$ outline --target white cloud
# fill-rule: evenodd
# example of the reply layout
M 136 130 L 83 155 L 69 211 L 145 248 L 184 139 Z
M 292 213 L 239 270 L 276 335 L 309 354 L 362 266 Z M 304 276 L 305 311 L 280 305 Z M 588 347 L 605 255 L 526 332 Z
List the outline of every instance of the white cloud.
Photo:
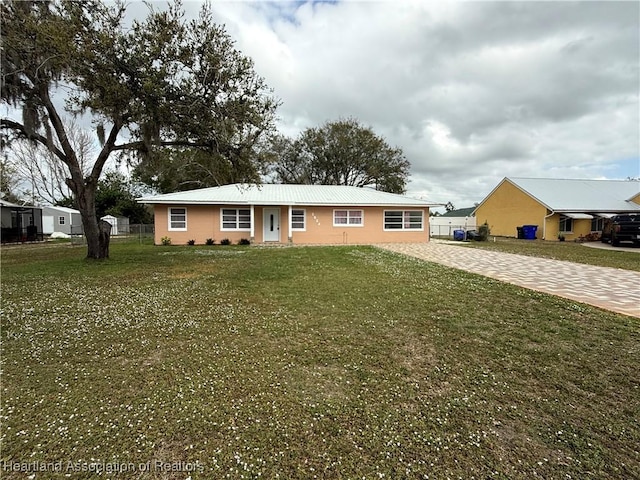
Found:
M 390 144 L 401 147 L 412 164 L 412 178 L 408 192 L 462 207 L 480 201 L 504 176 L 613 178 L 640 175 L 640 121 L 639 106 L 640 70 L 640 4 L 636 2 L 415 2 L 386 0 L 366 2 L 213 2 L 213 7 L 242 52 L 253 58 L 257 70 L 284 102 L 279 112 L 281 132 L 293 136 L 303 129 L 343 117 L 353 116 L 386 138 Z M 199 3 L 186 3 L 186 7 L 195 10 Z

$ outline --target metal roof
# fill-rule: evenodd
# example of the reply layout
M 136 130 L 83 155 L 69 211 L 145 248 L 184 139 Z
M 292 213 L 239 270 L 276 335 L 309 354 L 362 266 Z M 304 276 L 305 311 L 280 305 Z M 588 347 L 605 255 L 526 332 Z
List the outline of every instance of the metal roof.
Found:
M 500 185 L 506 180 L 538 201 L 550 210 L 557 212 L 621 212 L 640 211 L 640 205 L 629 200 L 640 193 L 640 181 L 606 180 L 571 179 L 527 178 L 506 177 Z
M 457 209 L 449 211 L 439 216 L 444 217 L 462 217 L 471 216 L 473 213 L 476 207 L 474 206 L 475 207 L 470 207 Z
M 42 208 L 49 210 L 53 210 L 65 213 L 76 214 L 80 214 L 80 211 L 76 209 L 68 208 L 70 207 L 58 206 L 46 206 Z
M 42 207 L 35 206 L 26 204 L 21 205 L 13 203 L 0 199 L 0 206 L 8 208 L 12 208 L 31 209 L 41 209 Z
M 426 201 L 405 196 L 378 191 L 373 189 L 348 186 L 320 185 L 266 184 L 257 185 L 251 184 L 234 184 L 139 198 L 137 202 L 151 204 L 212 204 L 245 205 L 313 205 L 336 206 L 407 206 L 426 207 L 436 205 Z

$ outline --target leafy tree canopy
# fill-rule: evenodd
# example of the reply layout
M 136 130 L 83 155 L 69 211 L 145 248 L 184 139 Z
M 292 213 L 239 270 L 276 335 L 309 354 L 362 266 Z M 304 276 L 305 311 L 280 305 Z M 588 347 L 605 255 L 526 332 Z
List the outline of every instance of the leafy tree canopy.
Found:
M 283 183 L 372 186 L 379 190 L 395 193 L 404 193 L 410 165 L 400 148 L 390 147 L 383 138 L 375 134 L 371 128 L 363 126 L 355 118 L 326 123 L 318 128 L 310 128 L 302 132 L 298 138 L 293 140 L 280 136 L 273 138 L 271 152 L 274 172 L 277 180 Z
M 104 178 L 99 181 L 96 196 L 96 207 L 98 216 L 110 215 L 128 217 L 130 224 L 148 224 L 153 223 L 153 216 L 148 207 L 137 202 L 135 199 L 143 195 L 142 188 L 129 180 L 122 173 L 115 171 L 110 171 L 105 174 Z
M 142 159 L 134 168 L 133 177 L 138 181 L 161 193 L 167 193 L 223 185 L 233 183 L 259 183 L 264 166 L 260 148 L 256 145 L 252 145 L 246 152 L 239 154 L 252 161 L 252 169 L 237 168 L 231 160 L 221 155 L 208 151 L 191 148 L 176 148 L 157 152 Z
M 235 174 L 244 178 L 259 178 L 252 157 L 253 147 L 272 129 L 277 102 L 261 78 L 255 74 L 251 60 L 240 53 L 222 26 L 216 24 L 209 5 L 203 6 L 197 18 L 188 21 L 178 0 L 163 11 L 150 10 L 145 20 L 135 20 L 129 27 L 124 21 L 126 6 L 121 2 L 107 4 L 98 0 L 8 1 L 1 3 L 2 27 L 2 73 L 1 98 L 4 103 L 22 110 L 22 119 L 2 118 L 0 127 L 12 135 L 29 139 L 47 147 L 68 171 L 67 183 L 81 212 L 90 258 L 108 257 L 108 238 L 101 234 L 96 213 L 95 193 L 104 166 L 112 154 L 120 154 L 133 163 L 173 149 L 195 149 L 228 164 Z M 79 114 L 91 118 L 100 147 L 86 171 L 82 170 L 78 155 L 68 137 L 63 118 Z

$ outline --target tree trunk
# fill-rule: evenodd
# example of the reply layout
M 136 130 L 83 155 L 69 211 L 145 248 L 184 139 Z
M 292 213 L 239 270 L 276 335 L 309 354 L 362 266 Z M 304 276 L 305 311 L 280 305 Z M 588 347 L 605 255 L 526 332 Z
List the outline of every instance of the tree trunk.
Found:
M 76 199 L 81 216 L 84 230 L 84 234 L 87 242 L 87 259 L 102 259 L 109 258 L 109 249 L 111 225 L 107 222 L 103 221 L 98 221 L 95 205 L 95 200 L 96 182 L 81 185 L 76 191 Z
M 99 236 L 99 246 L 98 244 L 99 252 L 99 258 L 108 258 L 109 256 L 110 233 L 112 226 L 111 224 L 104 220 L 100 220 L 98 224 Z

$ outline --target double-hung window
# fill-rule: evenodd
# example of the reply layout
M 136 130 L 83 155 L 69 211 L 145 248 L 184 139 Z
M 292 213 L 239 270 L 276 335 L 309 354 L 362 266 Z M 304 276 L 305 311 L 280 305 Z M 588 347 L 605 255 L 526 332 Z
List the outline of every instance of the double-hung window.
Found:
M 306 231 L 306 211 L 303 209 L 291 209 L 291 229 L 295 231 Z
M 247 231 L 251 229 L 251 213 L 250 209 L 235 209 L 223 208 L 221 211 L 221 230 L 236 230 Z
M 364 217 L 363 210 L 349 210 L 346 209 L 342 210 L 334 210 L 333 215 L 333 226 L 363 226 L 363 219 Z
M 65 217 L 63 216 L 59 216 L 59 225 L 65 225 Z
M 183 207 L 178 208 L 170 207 L 169 210 L 169 231 L 187 231 L 187 209 Z
M 384 230 L 423 230 L 423 211 L 419 210 L 390 210 L 384 212 Z

